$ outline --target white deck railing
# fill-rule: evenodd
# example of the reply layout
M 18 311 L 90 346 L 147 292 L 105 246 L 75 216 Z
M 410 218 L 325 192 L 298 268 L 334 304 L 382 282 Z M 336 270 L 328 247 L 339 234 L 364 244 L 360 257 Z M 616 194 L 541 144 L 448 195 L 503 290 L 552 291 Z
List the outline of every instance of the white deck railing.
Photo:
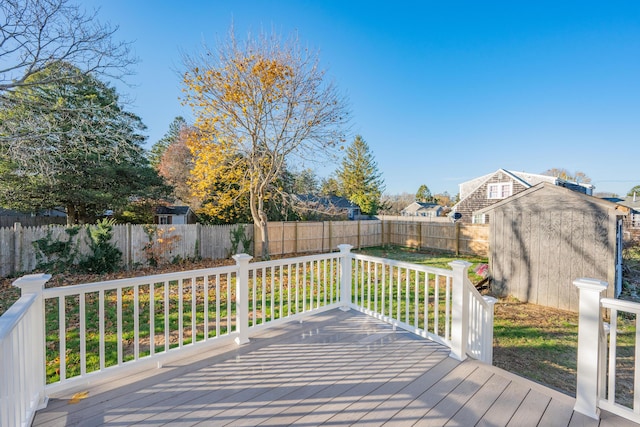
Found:
M 608 283 L 592 279 L 579 279 L 573 282 L 580 290 L 578 353 L 576 403 L 575 410 L 596 419 L 599 419 L 599 409 L 603 409 L 640 424 L 640 357 L 640 304 L 634 302 L 600 297 L 601 293 L 608 287 Z M 619 316 L 634 317 L 633 336 L 633 351 L 623 356 L 619 352 Z M 623 369 L 625 378 L 633 380 L 629 390 L 620 386 L 619 382 Z M 602 309 L 607 310 L 610 324 L 603 323 Z M 632 402 L 621 402 L 621 397 L 633 396 Z
M 471 264 L 463 261 L 455 261 L 450 264 L 453 270 L 418 265 L 399 261 L 353 254 L 353 294 L 351 298 L 353 307 L 363 312 L 421 336 L 435 340 L 451 348 L 453 357 L 462 360 L 468 355 L 490 364 L 492 363 L 493 334 L 493 305 L 496 300 L 491 297 L 482 297 L 468 279 L 468 269 Z
M 36 410 L 46 404 L 46 394 L 86 382 L 96 377 L 122 373 L 124 369 L 140 369 L 149 364 L 159 366 L 171 359 L 234 339 L 239 345 L 248 342 L 253 331 L 282 321 L 338 307 L 345 309 L 354 308 L 449 346 L 453 357 L 463 359 L 468 354 L 491 363 L 493 305 L 484 301 L 467 279 L 468 263 L 458 261 L 451 263 L 453 270 L 439 269 L 353 254 L 349 245 L 340 245 L 340 252 L 254 263 L 249 263 L 251 257 L 243 254 L 234 256 L 237 265 L 78 285 L 43 289 L 49 275 L 30 275 L 17 280 L 14 285 L 21 287 L 23 296 L 0 320 L 0 362 L 4 373 L 0 378 L 0 426 L 28 425 Z
M 42 289 L 42 284 L 52 276 L 46 275 L 35 276 L 18 279 L 15 284 L 22 287 L 26 291 L 17 302 L 12 305 L 0 318 L 0 366 L 2 370 L 0 384 L 0 426 L 26 426 L 30 425 L 37 410 L 45 407 L 47 402 L 44 389 L 44 376 L 43 319 L 41 295 L 33 291 L 34 287 Z
M 601 380 L 599 406 L 601 408 L 625 417 L 634 421 L 640 423 L 640 379 L 638 375 L 640 371 L 640 352 L 640 304 L 628 301 L 603 298 L 601 302 L 602 307 L 610 310 L 610 324 L 607 332 L 609 337 L 608 346 L 602 349 L 602 360 L 600 376 Z M 635 330 L 634 348 L 632 362 L 626 362 L 632 369 L 626 375 L 633 377 L 633 390 L 621 390 L 617 383 L 619 360 L 617 352 L 618 346 L 618 316 L 632 314 L 634 318 Z M 633 393 L 633 402 L 630 408 L 619 403 L 617 397 L 620 393 Z M 603 343 L 607 343 L 606 334 L 602 333 Z M 622 366 L 619 368 L 630 368 Z

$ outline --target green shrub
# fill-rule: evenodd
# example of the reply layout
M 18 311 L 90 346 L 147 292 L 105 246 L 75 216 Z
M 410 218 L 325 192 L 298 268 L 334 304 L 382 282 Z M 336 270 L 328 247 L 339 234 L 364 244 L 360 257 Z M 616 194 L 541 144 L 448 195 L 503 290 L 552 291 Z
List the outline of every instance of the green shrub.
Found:
M 241 246 L 244 253 L 249 253 L 252 240 L 253 239 L 245 234 L 245 227 L 242 225 L 237 225 L 237 227 L 231 230 L 230 235 L 231 247 L 229 256 L 231 256 L 239 253 L 240 247 Z
M 91 225 L 86 228 L 87 238 L 87 243 L 92 253 L 83 259 L 79 264 L 80 270 L 91 273 L 108 273 L 120 270 L 122 254 L 120 250 L 111 243 L 113 226 L 116 220 L 106 218 L 98 221 L 96 225 Z

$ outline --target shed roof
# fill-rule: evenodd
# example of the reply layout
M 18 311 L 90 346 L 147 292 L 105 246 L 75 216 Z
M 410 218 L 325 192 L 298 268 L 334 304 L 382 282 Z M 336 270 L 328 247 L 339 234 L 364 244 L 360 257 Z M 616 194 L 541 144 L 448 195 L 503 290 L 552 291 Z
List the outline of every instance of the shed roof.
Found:
M 625 215 L 631 212 L 629 208 L 620 204 L 571 190 L 567 188 L 555 185 L 548 182 L 542 182 L 536 185 L 475 212 L 477 214 L 487 214 L 494 210 L 500 209 L 520 199 L 524 198 L 541 191 L 545 193 L 561 199 L 568 200 L 571 198 L 578 198 L 605 209 L 618 212 L 621 215 Z
M 156 214 L 165 215 L 187 215 L 190 209 L 189 206 L 158 206 L 156 209 Z

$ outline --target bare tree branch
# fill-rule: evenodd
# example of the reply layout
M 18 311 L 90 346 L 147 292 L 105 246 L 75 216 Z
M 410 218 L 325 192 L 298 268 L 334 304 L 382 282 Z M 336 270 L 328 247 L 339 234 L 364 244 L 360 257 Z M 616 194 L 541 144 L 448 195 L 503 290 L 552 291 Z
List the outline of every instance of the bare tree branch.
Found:
M 31 86 L 60 82 L 61 76 L 48 75 L 46 79 L 28 79 L 54 62 L 64 62 L 72 64 L 84 72 L 120 80 L 131 73 L 129 67 L 138 61 L 132 55 L 130 43 L 113 41 L 112 37 L 118 28 L 100 23 L 97 19 L 97 10 L 89 14 L 67 0 L 3 0 L 0 4 L 0 97 L 6 91 L 16 87 Z

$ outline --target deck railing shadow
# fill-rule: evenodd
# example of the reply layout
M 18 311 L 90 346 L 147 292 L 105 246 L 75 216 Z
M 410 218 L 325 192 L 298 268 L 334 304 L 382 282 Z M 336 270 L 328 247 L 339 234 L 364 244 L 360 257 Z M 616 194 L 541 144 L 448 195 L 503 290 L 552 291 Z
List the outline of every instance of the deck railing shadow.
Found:
M 459 260 L 451 263 L 451 271 L 351 253 L 351 245 L 339 245 L 339 252 L 251 263 L 249 254 L 234 255 L 237 265 L 54 288 L 43 288 L 50 276 L 45 274 L 24 276 L 13 283 L 22 290 L 22 297 L 0 320 L 0 363 L 5 373 L 0 380 L 0 426 L 29 425 L 36 411 L 47 405 L 47 395 L 99 379 L 162 366 L 212 347 L 249 342 L 253 334 L 264 329 L 332 309 L 357 310 L 390 323 L 393 330 L 400 328 L 450 347 L 450 357 L 460 360 L 470 356 L 491 364 L 493 333 L 493 299 L 481 297 L 467 278 L 468 263 Z M 282 328 L 274 328 L 274 333 L 280 333 Z

